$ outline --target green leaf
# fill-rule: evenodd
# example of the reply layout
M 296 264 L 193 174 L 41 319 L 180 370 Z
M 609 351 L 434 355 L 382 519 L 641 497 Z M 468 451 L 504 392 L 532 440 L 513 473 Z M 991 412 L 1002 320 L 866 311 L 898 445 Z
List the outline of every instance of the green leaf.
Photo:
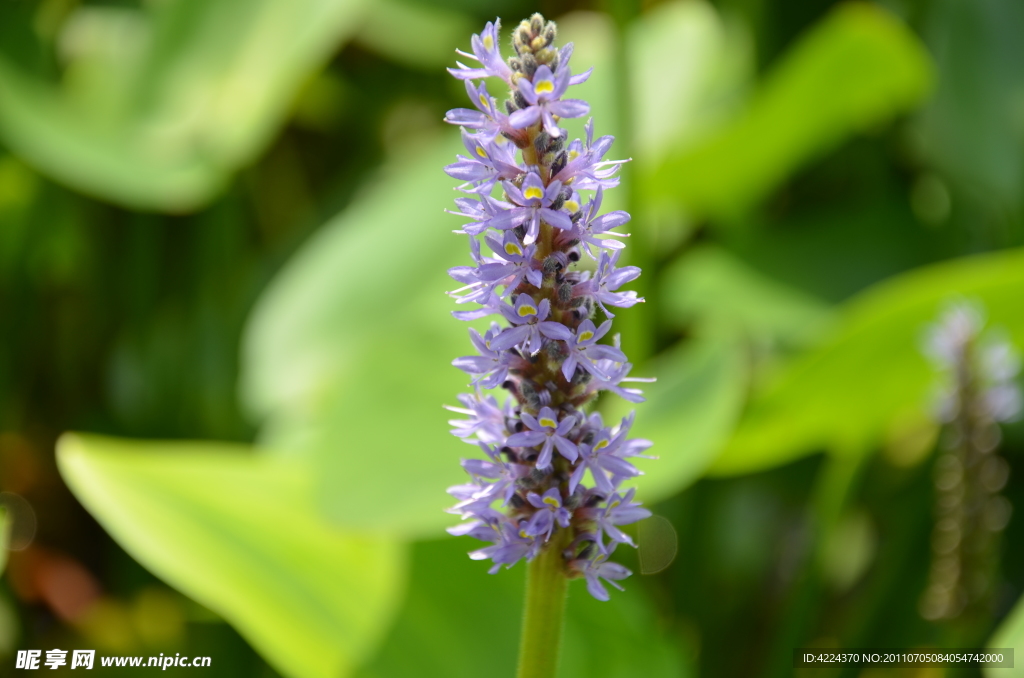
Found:
M 1024 127 L 1019 123 L 1021 94 L 1024 89 L 1024 72 L 1016 66 L 1024 59 L 1024 46 L 1012 28 L 1024 24 L 1024 4 L 1009 2 L 938 3 L 931 11 L 925 34 L 937 61 L 937 69 L 942 75 L 930 104 L 915 122 L 913 138 L 915 150 L 946 177 L 960 183 L 968 195 L 977 195 L 979 201 L 999 205 L 993 209 L 1021 208 L 1024 196 Z
M 679 0 L 658 5 L 642 15 L 628 28 L 626 53 L 629 65 L 630 102 L 632 106 L 633 134 L 631 139 L 637 163 L 648 167 L 663 159 L 667 151 L 678 151 L 705 136 L 732 117 L 753 74 L 754 58 L 752 40 L 735 25 L 726 24 L 710 4 L 701 0 Z
M 781 60 L 756 93 L 746 111 L 734 122 L 698 145 L 691 145 L 671 154 L 660 166 L 649 172 L 640 185 L 657 196 L 673 196 L 691 212 L 702 215 L 729 215 L 741 211 L 765 195 L 795 169 L 856 132 L 874 128 L 920 102 L 930 87 L 931 73 L 927 54 L 915 36 L 892 16 L 874 5 L 852 3 L 841 5 L 800 40 Z
M 704 245 L 692 250 L 672 263 L 663 274 L 660 290 L 662 303 L 668 320 L 680 328 L 694 323 L 702 334 L 739 334 L 746 338 L 790 344 L 801 344 L 817 334 L 831 319 L 830 310 L 823 302 L 760 273 L 725 250 L 711 245 Z
M 102 25 L 114 21 L 131 35 L 116 34 L 133 48 L 115 58 L 92 54 L 81 63 L 68 66 L 72 76 L 62 89 L 31 79 L 0 57 L 0 139 L 39 170 L 80 190 L 135 208 L 179 211 L 193 209 L 210 199 L 231 173 L 254 158 L 283 122 L 295 93 L 306 77 L 327 58 L 352 27 L 363 0 L 264 0 L 181 0 L 156 5 L 150 12 L 79 10 L 91 16 L 79 38 L 93 38 L 93 51 L 109 50 L 111 28 Z
M 406 602 L 391 633 L 376 657 L 358 674 L 359 678 L 479 678 L 513 678 L 515 670 L 522 613 L 525 568 L 521 564 L 489 577 L 486 564 L 468 559 L 466 553 L 481 543 L 471 539 L 451 538 L 415 544 L 413 555 L 412 577 Z M 642 581 L 634 577 L 624 581 L 625 592 L 612 591 L 611 601 L 599 602 L 590 597 L 582 580 L 569 582 L 569 593 L 559 678 L 615 678 L 689 676 L 694 674 L 677 643 L 663 636 Z
M 987 644 L 987 648 L 1014 648 L 1014 669 L 998 668 L 990 668 L 982 669 L 986 678 L 1024 678 L 1024 662 L 1020 661 L 1024 653 L 1024 597 L 1022 597 L 1002 622 Z
M 927 420 L 928 393 L 935 377 L 920 348 L 923 331 L 950 301 L 962 296 L 982 303 L 992 325 L 1005 328 L 1017 345 L 1024 345 L 1024 317 L 1020 312 L 1020 300 L 1024 294 L 1024 250 L 1011 250 L 948 261 L 911 271 L 878 284 L 843 305 L 835 329 L 821 346 L 794 359 L 753 402 L 728 445 L 711 470 L 716 474 L 747 473 L 778 465 L 823 448 L 841 452 L 867 450 L 894 426 L 909 419 Z
M 637 459 L 636 466 L 646 474 L 629 484 L 637 486 L 638 497 L 647 504 L 673 495 L 701 476 L 728 439 L 742 409 L 747 389 L 747 368 L 740 342 L 717 338 L 696 340 L 667 351 L 647 365 L 639 374 L 656 377 L 658 382 L 642 385 L 647 401 L 636 406 L 637 415 L 630 435 L 654 441 L 651 454 L 658 456 L 656 460 Z M 609 396 L 607 408 L 610 422 L 624 416 L 634 405 L 614 396 Z
M 243 393 L 254 415 L 265 422 L 263 440 L 267 447 L 315 456 L 321 498 L 329 514 L 344 525 L 414 534 L 437 534 L 452 518 L 442 511 L 451 502 L 444 489 L 462 480 L 459 457 L 473 452 L 449 434 L 443 404 L 457 404 L 456 395 L 466 389 L 468 376 L 451 366 L 451 360 L 472 350 L 465 324 L 449 315 L 457 307 L 444 292 L 457 286 L 445 273 L 449 267 L 469 263 L 466 237 L 451 234 L 464 221 L 444 213 L 453 195 L 453 181 L 441 170 L 461 147 L 451 134 L 443 142 L 410 151 L 401 164 L 389 168 L 349 209 L 318 232 L 291 260 L 262 296 L 254 310 L 244 338 Z
M 465 50 L 469 50 L 469 38 L 473 32 L 479 33 L 483 26 L 477 26 L 464 14 L 439 7 L 397 0 L 376 0 L 370 3 L 357 31 L 353 38 L 355 42 L 408 67 L 435 73 L 443 73 L 446 66 L 453 66 L 456 58 L 455 46 L 460 45 Z
M 391 620 L 400 599 L 404 569 L 404 549 L 387 539 L 338 531 L 320 519 L 309 501 L 312 479 L 307 466 L 250 452 L 241 446 L 215 443 L 158 443 L 69 434 L 58 442 L 58 462 L 61 474 L 76 496 L 124 549 L 155 574 L 228 620 L 282 675 L 298 678 L 335 678 L 349 674 L 375 646 Z

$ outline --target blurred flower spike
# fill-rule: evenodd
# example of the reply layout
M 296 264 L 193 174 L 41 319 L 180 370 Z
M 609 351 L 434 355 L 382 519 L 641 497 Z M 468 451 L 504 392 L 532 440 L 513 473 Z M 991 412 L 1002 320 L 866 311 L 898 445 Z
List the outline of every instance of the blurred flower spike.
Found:
M 991 608 L 998 574 L 994 570 L 1000 535 L 1007 524 L 1013 507 L 1001 492 L 1009 477 L 1009 464 L 996 452 L 1002 436 L 998 424 L 1019 418 L 1023 401 L 1016 379 L 1021 367 L 1019 355 L 1007 339 L 984 329 L 984 314 L 981 306 L 961 301 L 951 305 L 927 333 L 925 351 L 942 377 L 937 393 L 935 415 L 946 428 L 944 447 L 935 464 L 935 522 L 932 534 L 932 557 L 928 584 L 918 606 L 924 619 L 962 623 Z
M 620 484 L 641 474 L 631 463 L 653 444 L 646 440 L 628 438 L 633 415 L 612 426 L 584 408 L 604 389 L 633 402 L 643 402 L 640 390 L 622 386 L 623 382 L 648 380 L 627 377 L 631 366 L 611 330 L 611 306 L 626 308 L 643 301 L 636 293 L 615 291 L 641 274 L 637 266 L 616 267 L 625 234 L 612 230 L 630 221 L 628 213 L 619 210 L 598 216 L 604 190 L 617 186 L 620 161 L 603 160 L 614 137 L 594 138 L 592 120 L 585 124 L 585 138 L 566 143 L 566 131 L 558 126 L 560 119 L 585 117 L 591 109 L 585 101 L 565 97 L 569 88 L 588 79 L 590 71 L 574 76 L 569 65 L 573 44 L 555 48 L 556 26 L 537 13 L 513 31 L 514 57 L 503 61 L 499 48 L 500 21 L 489 23 L 471 41 L 472 53 L 459 53 L 480 66 L 460 64 L 449 71 L 464 82 L 473 108 L 449 110 L 445 121 L 461 126 L 467 155 L 445 168 L 468 197 L 457 198 L 455 214 L 471 220 L 455 232 L 468 235 L 473 266 L 454 267 L 448 273 L 464 287 L 450 293 L 458 303 L 476 307 L 452 313 L 465 321 L 497 315 L 507 326 L 493 322 L 485 333 L 469 330 L 477 355 L 458 358 L 452 363 L 472 376 L 473 393 L 460 395 L 461 407 L 447 408 L 467 417 L 452 421 L 453 434 L 478 447 L 485 458 L 462 461 L 471 481 L 448 490 L 459 502 L 450 510 L 464 519 L 450 534 L 471 536 L 491 544 L 470 553 L 471 559 L 490 560 L 492 573 L 556 548 L 563 555 L 561 569 L 569 578 L 584 578 L 593 597 L 608 601 L 607 583 L 616 587 L 631 571 L 608 559 L 618 544 L 634 544 L 619 527 L 651 516 Z M 501 107 L 480 78 L 502 78 L 510 93 Z M 584 255 L 596 261 L 596 272 L 573 270 Z M 480 390 L 500 387 L 510 392 L 504 403 Z

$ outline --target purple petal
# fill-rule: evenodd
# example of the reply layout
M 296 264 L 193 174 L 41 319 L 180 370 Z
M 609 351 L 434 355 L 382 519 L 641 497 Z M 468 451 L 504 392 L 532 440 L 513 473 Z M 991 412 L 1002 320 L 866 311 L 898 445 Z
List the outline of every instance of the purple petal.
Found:
M 513 112 L 509 117 L 509 125 L 514 128 L 521 129 L 529 127 L 536 124 L 541 114 L 540 108 L 536 106 L 530 106 L 528 108 Z
M 552 321 L 546 321 L 538 324 L 541 333 L 549 338 L 559 340 L 568 341 L 573 338 L 572 331 L 560 323 Z
M 567 99 L 548 104 L 547 107 L 550 112 L 562 118 L 576 118 L 584 116 L 588 114 L 590 110 L 589 104 L 583 100 L 575 99 Z
M 476 356 L 467 356 L 458 358 L 452 361 L 452 365 L 471 374 L 482 374 L 490 371 L 495 365 L 492 359 Z
M 567 381 L 571 381 L 577 364 L 577 359 L 575 354 L 570 354 L 563 363 L 562 368 L 562 374 Z
M 568 215 L 563 212 L 557 211 L 547 208 L 540 208 L 540 212 L 545 222 L 554 227 L 564 230 L 571 230 L 573 226 L 571 219 Z
M 558 435 L 551 437 L 560 454 L 571 462 L 575 462 L 579 457 L 577 446 L 570 441 Z
M 538 431 L 525 431 L 512 434 L 507 441 L 507 445 L 514 447 L 533 447 L 547 440 L 547 436 L 543 433 Z
M 501 351 L 507 350 L 520 343 L 528 336 L 530 329 L 530 325 L 522 325 L 511 328 L 508 328 L 492 340 L 491 345 L 492 350 Z
M 490 120 L 484 113 L 470 109 L 462 108 L 449 110 L 445 116 L 444 121 L 450 124 L 459 125 L 472 128 L 478 128 L 486 126 Z

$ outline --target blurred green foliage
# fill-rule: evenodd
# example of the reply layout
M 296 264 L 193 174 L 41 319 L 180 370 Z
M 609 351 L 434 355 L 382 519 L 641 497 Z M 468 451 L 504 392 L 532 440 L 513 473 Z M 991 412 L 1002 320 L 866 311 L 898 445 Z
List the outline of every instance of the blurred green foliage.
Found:
M 510 676 L 519 624 L 521 568 L 491 576 L 464 555 L 469 541 L 444 537 L 446 487 L 462 479 L 457 460 L 469 450 L 446 433 L 444 409 L 466 384 L 449 361 L 471 349 L 463 325 L 450 318 L 448 267 L 466 263 L 465 238 L 452 236 L 451 179 L 440 170 L 459 149 L 457 135 L 439 121 L 465 94 L 442 70 L 496 12 L 508 26 L 537 9 L 558 20 L 578 68 L 597 67 L 577 93 L 592 103 L 597 133 L 617 135 L 611 156 L 633 158 L 609 208 L 631 210 L 629 261 L 645 268 L 636 287 L 648 302 L 616 317 L 636 375 L 653 376 L 634 431 L 655 441 L 659 461 L 644 462 L 637 493 L 678 531 L 679 558 L 660 574 L 634 577 L 605 605 L 571 585 L 562 676 L 790 675 L 791 649 L 799 645 L 923 647 L 968 641 L 916 612 L 930 557 L 932 451 L 941 437 L 926 408 L 934 378 L 920 352 L 920 332 L 952 298 L 975 298 L 1020 347 L 1024 232 L 1021 5 L 1013 0 L 892 0 L 835 4 L 826 0 L 580 2 L 184 0 L 19 0 L 0 4 L 0 301 L 8 321 L 0 341 L 0 490 L 27 497 L 40 527 L 34 544 L 10 553 L 0 595 L 0 663 L 17 648 L 97 647 L 102 654 L 210 654 L 222 676 Z M 969 643 L 1024 648 L 1019 597 L 1024 589 L 1024 524 L 1016 516 L 1005 531 L 996 600 Z M 1014 469 L 1004 495 L 1024 506 L 1024 428 L 1006 427 L 1002 451 Z M 624 402 L 601 401 L 606 417 L 625 414 Z
M 303 467 L 256 455 L 238 445 L 173 443 L 143 445 L 94 436 L 69 435 L 61 439 L 58 450 L 61 471 L 80 500 L 101 523 L 139 561 L 163 579 L 231 622 L 284 676 L 335 676 L 351 672 L 365 657 L 390 620 L 403 587 L 404 553 L 401 545 L 383 538 L 341 533 L 331 527 L 315 511 L 310 500 L 311 475 Z

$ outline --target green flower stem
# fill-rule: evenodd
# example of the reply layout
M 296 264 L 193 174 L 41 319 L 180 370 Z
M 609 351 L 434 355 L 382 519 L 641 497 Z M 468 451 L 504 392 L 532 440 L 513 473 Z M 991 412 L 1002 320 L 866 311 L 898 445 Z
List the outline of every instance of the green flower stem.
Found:
M 517 678 L 555 678 L 561 642 L 568 579 L 565 570 L 565 562 L 562 554 L 569 531 L 559 528 L 548 544 L 528 566 L 525 604 Z

